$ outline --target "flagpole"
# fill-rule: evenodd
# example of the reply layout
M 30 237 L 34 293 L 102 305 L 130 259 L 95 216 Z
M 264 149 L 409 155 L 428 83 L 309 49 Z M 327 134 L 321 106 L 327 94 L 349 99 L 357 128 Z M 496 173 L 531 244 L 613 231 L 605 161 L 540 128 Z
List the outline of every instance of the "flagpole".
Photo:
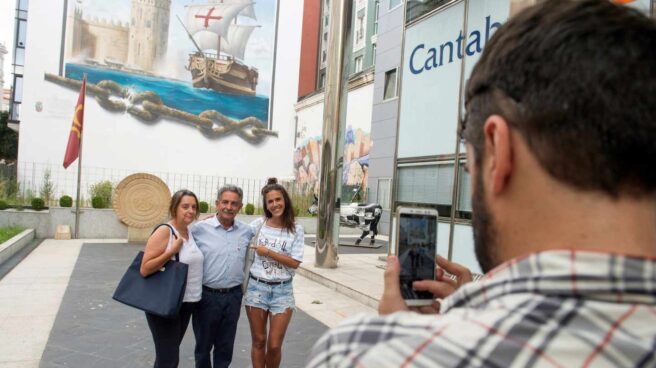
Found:
M 79 239 L 79 228 L 80 206 L 80 196 L 81 178 L 82 160 L 83 146 L 83 142 L 84 128 L 82 127 L 80 134 L 79 154 L 78 161 L 77 189 L 76 199 L 75 222 L 75 236 L 74 234 L 75 239 Z M 83 75 L 83 81 L 86 81 L 86 72 Z M 86 88 L 85 90 L 85 96 L 86 94 Z M 83 102 L 84 105 L 84 99 Z

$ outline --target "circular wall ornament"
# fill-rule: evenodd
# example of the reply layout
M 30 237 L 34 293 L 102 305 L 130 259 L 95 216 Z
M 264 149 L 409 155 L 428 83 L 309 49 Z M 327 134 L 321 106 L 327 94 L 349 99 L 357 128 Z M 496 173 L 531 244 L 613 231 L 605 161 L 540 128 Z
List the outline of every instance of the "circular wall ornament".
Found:
M 136 173 L 125 178 L 117 185 L 114 197 L 113 206 L 120 220 L 127 225 L 136 228 L 149 228 L 159 223 L 168 216 L 168 209 L 171 197 L 170 191 L 167 185 L 160 179 L 154 175 L 143 173 Z

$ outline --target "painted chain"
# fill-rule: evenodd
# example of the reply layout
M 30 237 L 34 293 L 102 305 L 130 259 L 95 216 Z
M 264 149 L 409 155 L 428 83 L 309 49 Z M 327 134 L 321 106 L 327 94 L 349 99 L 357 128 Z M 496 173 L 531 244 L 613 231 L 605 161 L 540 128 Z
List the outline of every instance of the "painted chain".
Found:
M 155 122 L 163 117 L 187 123 L 198 128 L 203 135 L 211 139 L 219 138 L 234 133 L 250 143 L 256 144 L 261 142 L 268 136 L 278 136 L 277 132 L 265 128 L 265 124 L 260 120 L 254 117 L 248 117 L 237 121 L 226 116 L 215 110 L 206 110 L 197 115 L 185 112 L 165 105 L 157 94 L 151 91 L 131 95 L 128 90 L 112 80 L 104 80 L 96 84 L 87 83 L 87 93 L 94 96 L 99 105 L 112 112 L 127 112 L 144 122 Z M 81 81 L 63 77 L 49 73 L 45 73 L 45 80 L 75 90 L 80 89 Z

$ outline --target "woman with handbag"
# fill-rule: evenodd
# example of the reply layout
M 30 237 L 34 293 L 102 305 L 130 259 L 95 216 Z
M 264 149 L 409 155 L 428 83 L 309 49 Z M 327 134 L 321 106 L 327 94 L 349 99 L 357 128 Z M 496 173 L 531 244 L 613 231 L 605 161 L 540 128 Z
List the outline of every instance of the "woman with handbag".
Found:
M 245 307 L 251 329 L 252 341 L 251 355 L 253 368 L 278 368 L 281 361 L 281 349 L 286 331 L 295 308 L 292 282 L 294 271 L 303 260 L 304 242 L 304 229 L 295 223 L 293 208 L 289 195 L 283 186 L 277 183 L 277 178 L 269 178 L 267 185 L 262 189 L 264 217 L 251 222 L 253 233 L 257 234 L 253 245 L 255 253 L 245 294 Z
M 197 246 L 188 227 L 199 215 L 199 203 L 195 194 L 188 190 L 179 190 L 172 196 L 169 208 L 170 220 L 167 224 L 158 225 L 147 241 L 140 270 L 142 276 L 146 277 L 160 270 L 164 264 L 178 254 L 179 261 L 188 265 L 186 286 L 179 314 L 172 318 L 167 318 L 146 312 L 146 318 L 154 340 L 156 355 L 154 367 L 177 367 L 179 362 L 179 348 L 189 323 L 192 314 L 197 303 L 201 299 L 203 267 L 203 255 Z

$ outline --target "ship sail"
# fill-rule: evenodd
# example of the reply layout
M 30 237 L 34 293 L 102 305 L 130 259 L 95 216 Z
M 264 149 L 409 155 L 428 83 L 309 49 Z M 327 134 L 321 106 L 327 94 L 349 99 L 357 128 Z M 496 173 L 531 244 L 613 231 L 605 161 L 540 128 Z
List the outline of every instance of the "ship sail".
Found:
M 230 55 L 235 58 L 240 60 L 244 60 L 245 50 L 249 39 L 254 29 L 260 26 L 256 25 L 240 25 L 231 24 L 227 39 L 222 37 L 221 48 L 221 52 Z M 196 42 L 202 50 L 216 49 L 217 45 L 217 39 L 214 33 L 205 31 L 201 31 L 196 33 L 193 37 Z
M 232 24 L 226 42 L 224 42 L 221 51 L 234 57 L 243 61 L 244 59 L 245 50 L 249 39 L 253 30 L 260 26 L 254 25 L 236 25 Z
M 232 22 L 237 15 L 252 3 L 241 2 L 237 3 L 221 4 L 187 5 L 187 18 L 186 25 L 189 33 L 193 35 L 201 31 L 206 31 L 215 33 L 216 35 L 226 37 Z

